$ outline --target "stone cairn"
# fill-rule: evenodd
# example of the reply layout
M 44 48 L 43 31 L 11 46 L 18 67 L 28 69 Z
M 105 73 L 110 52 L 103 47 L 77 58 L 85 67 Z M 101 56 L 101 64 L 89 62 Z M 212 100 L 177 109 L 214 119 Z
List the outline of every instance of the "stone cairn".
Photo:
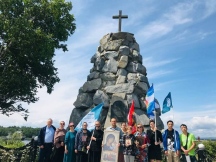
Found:
M 100 41 L 100 45 L 95 53 L 91 59 L 91 61 L 94 65 L 87 77 L 87 80 L 84 84 L 79 90 L 79 93 L 75 102 L 74 103 L 75 107 L 71 113 L 70 122 L 73 121 L 77 125 L 80 120 L 94 107 L 104 101 L 104 106 L 101 112 L 99 119 L 104 127 L 105 128 L 110 125 L 110 119 L 113 117 L 117 118 L 118 124 L 122 122 L 127 122 L 127 116 L 133 99 L 135 103 L 135 109 L 136 123 L 140 123 L 147 127 L 149 124 L 149 119 L 146 113 L 146 107 L 144 103 L 144 99 L 147 91 L 150 86 L 148 80 L 145 66 L 142 65 L 142 56 L 140 52 L 139 46 L 134 37 L 133 34 L 125 32 L 121 32 L 117 33 L 111 33 L 104 36 Z M 157 125 L 158 129 L 163 129 L 164 127 L 163 123 L 160 118 L 161 113 L 161 109 L 156 109 L 156 113 Z M 157 100 L 155 101 L 159 104 Z

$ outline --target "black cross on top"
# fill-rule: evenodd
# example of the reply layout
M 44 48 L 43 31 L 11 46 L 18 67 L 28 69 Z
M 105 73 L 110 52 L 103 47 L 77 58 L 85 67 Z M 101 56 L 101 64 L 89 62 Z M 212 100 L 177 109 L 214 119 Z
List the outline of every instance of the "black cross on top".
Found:
M 119 10 L 119 15 L 113 16 L 113 19 L 119 19 L 119 23 L 118 32 L 121 32 L 121 22 L 123 18 L 128 18 L 128 15 L 122 15 L 122 10 Z

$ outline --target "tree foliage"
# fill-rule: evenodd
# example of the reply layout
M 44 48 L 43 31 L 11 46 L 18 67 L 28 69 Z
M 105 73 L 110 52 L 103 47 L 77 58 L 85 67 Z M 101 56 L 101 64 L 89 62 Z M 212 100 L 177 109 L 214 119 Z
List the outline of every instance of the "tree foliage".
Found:
M 0 136 L 8 136 L 9 134 L 13 134 L 18 131 L 22 132 L 22 135 L 27 138 L 32 138 L 32 136 L 37 136 L 40 130 L 40 128 L 25 127 L 25 126 L 20 127 L 14 126 L 6 127 L 0 126 Z
M 72 8 L 72 4 L 63 0 L 0 0 L 0 113 L 7 115 L 10 115 L 15 112 L 20 112 L 24 114 L 29 112 L 19 103 L 23 102 L 28 103 L 33 103 L 40 99 L 36 96 L 38 88 L 47 87 L 47 93 L 51 93 L 53 90 L 54 84 L 60 81 L 59 77 L 57 75 L 57 68 L 54 67 L 54 63 L 55 49 L 61 49 L 66 52 L 67 46 L 63 42 L 67 40 L 69 36 L 73 33 L 75 29 L 74 16 L 70 12 Z

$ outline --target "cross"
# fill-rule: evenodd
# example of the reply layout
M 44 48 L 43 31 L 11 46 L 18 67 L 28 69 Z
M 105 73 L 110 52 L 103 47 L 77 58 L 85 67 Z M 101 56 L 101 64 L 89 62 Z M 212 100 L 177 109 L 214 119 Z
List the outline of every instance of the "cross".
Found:
M 119 10 L 119 15 L 113 16 L 113 19 L 119 19 L 119 23 L 118 32 L 121 32 L 121 22 L 123 18 L 128 18 L 128 15 L 122 15 L 122 10 Z

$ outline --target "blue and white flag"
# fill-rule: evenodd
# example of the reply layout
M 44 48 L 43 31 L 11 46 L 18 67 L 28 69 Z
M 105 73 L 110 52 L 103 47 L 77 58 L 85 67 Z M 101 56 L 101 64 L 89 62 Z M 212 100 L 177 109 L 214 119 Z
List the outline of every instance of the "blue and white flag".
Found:
M 154 99 L 155 108 L 153 111 L 153 115 L 152 112 L 150 116 L 149 114 L 149 118 L 152 120 L 156 118 L 155 117 L 154 111 L 156 112 L 156 109 L 160 109 L 160 107 L 159 103 L 157 99 Z
M 150 116 L 154 116 L 154 112 L 153 112 L 155 109 L 154 93 L 154 91 L 153 84 L 148 90 L 146 95 L 145 102 L 147 110 L 147 115 Z
M 165 99 L 164 99 L 162 113 L 163 114 L 171 110 L 169 109 L 173 107 L 172 102 L 171 93 L 169 92 Z
M 87 129 L 91 131 L 92 130 L 95 128 L 95 121 L 97 121 L 99 119 L 101 110 L 102 110 L 104 103 L 102 103 L 98 105 L 91 110 L 88 114 L 83 117 L 83 118 L 78 124 L 75 129 L 77 131 L 79 131 L 82 127 L 83 122 L 86 122 L 88 125 Z

